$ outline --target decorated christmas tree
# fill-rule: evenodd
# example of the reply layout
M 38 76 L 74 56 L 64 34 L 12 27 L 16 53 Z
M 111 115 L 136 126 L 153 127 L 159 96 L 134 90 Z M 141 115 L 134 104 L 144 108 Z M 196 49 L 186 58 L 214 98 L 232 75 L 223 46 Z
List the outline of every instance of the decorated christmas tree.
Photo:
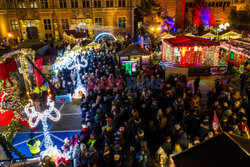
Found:
M 0 93 L 6 93 L 5 99 L 2 102 L 1 114 L 2 114 L 7 111 L 12 110 L 14 114 L 14 115 L 10 124 L 6 127 L 2 133 L 3 136 L 10 142 L 14 136 L 17 131 L 19 130 L 22 125 L 24 125 L 28 126 L 28 124 L 26 124 L 26 120 L 23 114 L 23 109 L 25 105 L 26 103 L 27 105 L 27 99 L 24 91 L 21 90 L 24 90 L 19 82 L 12 78 L 11 79 L 13 83 L 13 87 L 8 81 L 6 84 L 6 90 L 3 85 L 3 80 L 0 80 Z

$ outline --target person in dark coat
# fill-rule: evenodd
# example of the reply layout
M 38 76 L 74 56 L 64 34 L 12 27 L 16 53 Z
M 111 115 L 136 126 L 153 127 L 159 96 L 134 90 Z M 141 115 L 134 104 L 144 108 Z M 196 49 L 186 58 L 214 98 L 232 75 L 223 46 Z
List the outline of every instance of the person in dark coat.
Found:
M 199 75 L 198 75 L 194 82 L 194 93 L 196 93 L 199 87 L 200 81 Z

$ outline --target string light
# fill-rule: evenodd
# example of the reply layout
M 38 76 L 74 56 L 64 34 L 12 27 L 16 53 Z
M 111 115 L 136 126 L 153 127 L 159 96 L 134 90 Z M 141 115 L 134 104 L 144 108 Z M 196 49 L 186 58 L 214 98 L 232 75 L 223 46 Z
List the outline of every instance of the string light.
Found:
M 45 152 L 43 152 L 43 156 L 45 156 L 44 154 L 47 153 L 46 155 L 49 153 L 50 156 L 56 147 L 53 147 L 53 143 L 51 139 L 49 128 L 47 121 L 48 118 L 53 121 L 57 121 L 60 119 L 61 115 L 59 111 L 53 106 L 55 106 L 55 102 L 50 99 L 52 98 L 48 97 L 47 102 L 48 107 L 49 105 L 49 109 L 44 110 L 44 112 L 40 112 L 36 111 L 35 106 L 31 106 L 32 102 L 33 103 L 31 99 L 31 103 L 27 104 L 24 109 L 24 110 L 26 114 L 29 118 L 29 126 L 33 128 L 37 126 L 40 120 L 41 120 L 43 126 L 44 140 L 44 144 L 46 149 Z M 55 116 L 52 116 L 52 112 L 54 111 L 55 112 Z M 35 120 L 35 122 L 32 121 Z

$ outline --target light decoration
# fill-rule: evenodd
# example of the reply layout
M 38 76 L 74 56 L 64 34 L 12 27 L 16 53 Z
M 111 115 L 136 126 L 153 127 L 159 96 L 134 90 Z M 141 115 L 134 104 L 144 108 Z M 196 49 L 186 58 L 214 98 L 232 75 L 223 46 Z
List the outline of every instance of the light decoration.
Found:
M 202 24 L 203 24 L 208 27 L 210 26 L 214 26 L 217 24 L 214 21 L 214 15 L 212 13 L 210 8 L 205 5 L 206 4 L 202 2 L 198 2 L 198 1 L 194 4 L 193 13 L 193 22 L 196 27 L 198 27 Z
M 44 140 L 44 145 L 46 149 L 45 151 L 41 152 L 41 156 L 43 157 L 48 156 L 52 157 L 53 156 L 57 156 L 58 153 L 59 155 L 59 151 L 56 146 L 54 147 L 53 148 L 53 143 L 51 139 L 49 127 L 47 121 L 48 118 L 53 121 L 57 121 L 60 119 L 61 115 L 59 111 L 55 108 L 55 102 L 51 100 L 50 96 L 48 96 L 47 103 L 47 104 L 49 107 L 49 109 L 47 109 L 42 112 L 40 112 L 36 111 L 35 106 L 31 105 L 33 102 L 30 103 L 25 106 L 24 111 L 28 117 L 29 119 L 28 121 L 31 128 L 33 128 L 37 126 L 41 119 L 41 121 L 43 126 Z M 52 113 L 54 110 L 55 116 L 52 116 Z
M 88 64 L 88 61 L 84 58 L 82 56 L 81 61 L 84 63 L 81 63 L 78 57 L 79 54 L 81 54 L 81 51 L 79 46 L 75 46 L 71 51 L 65 52 L 64 56 L 60 57 L 56 62 L 54 66 L 55 71 L 62 70 L 60 69 L 66 68 L 69 70 L 74 70 L 76 73 L 77 77 L 76 88 L 73 95 L 73 98 L 82 98 L 82 94 L 86 95 L 86 89 L 83 87 L 80 76 L 80 72 L 81 68 L 86 68 Z
M 77 57 L 77 56 L 72 57 L 75 59 L 71 59 L 69 64 L 74 64 L 71 66 L 67 66 L 68 69 L 71 70 L 75 69 L 76 70 L 77 80 L 76 87 L 75 91 L 73 95 L 73 98 L 81 98 L 82 93 L 83 94 L 86 95 L 86 91 L 82 84 L 80 76 L 80 72 L 81 68 L 86 68 L 88 64 L 87 60 L 83 58 L 84 65 L 80 63 L 78 58 Z
M 0 94 L 0 111 L 2 109 L 3 105 L 3 101 L 4 101 L 7 94 L 8 93 L 4 92 Z
M 103 32 L 99 34 L 95 37 L 95 40 L 97 40 L 102 36 L 107 35 L 113 37 L 115 40 L 116 42 L 117 38 L 112 34 L 107 32 Z

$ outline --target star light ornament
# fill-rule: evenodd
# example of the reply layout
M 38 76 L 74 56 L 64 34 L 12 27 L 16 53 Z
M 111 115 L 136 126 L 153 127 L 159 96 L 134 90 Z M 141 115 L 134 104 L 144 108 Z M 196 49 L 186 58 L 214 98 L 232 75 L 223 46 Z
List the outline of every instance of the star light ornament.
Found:
M 47 109 L 42 112 L 40 112 L 36 111 L 35 106 L 31 106 L 32 102 L 26 105 L 24 109 L 24 110 L 27 115 L 29 119 L 29 124 L 31 128 L 33 128 L 37 126 L 40 120 L 41 120 L 43 126 L 44 140 L 44 145 L 46 149 L 45 151 L 41 152 L 41 156 L 43 157 L 48 156 L 52 157 L 53 156 L 57 156 L 61 153 L 60 152 L 57 148 L 57 146 L 53 147 L 53 143 L 51 139 L 50 132 L 47 121 L 48 118 L 53 121 L 57 121 L 60 119 L 61 115 L 59 111 L 53 106 L 55 106 L 54 101 L 51 100 L 49 96 L 47 100 L 47 104 L 49 107 L 49 109 Z M 54 115 L 56 116 L 52 116 L 52 112 L 56 113 Z

